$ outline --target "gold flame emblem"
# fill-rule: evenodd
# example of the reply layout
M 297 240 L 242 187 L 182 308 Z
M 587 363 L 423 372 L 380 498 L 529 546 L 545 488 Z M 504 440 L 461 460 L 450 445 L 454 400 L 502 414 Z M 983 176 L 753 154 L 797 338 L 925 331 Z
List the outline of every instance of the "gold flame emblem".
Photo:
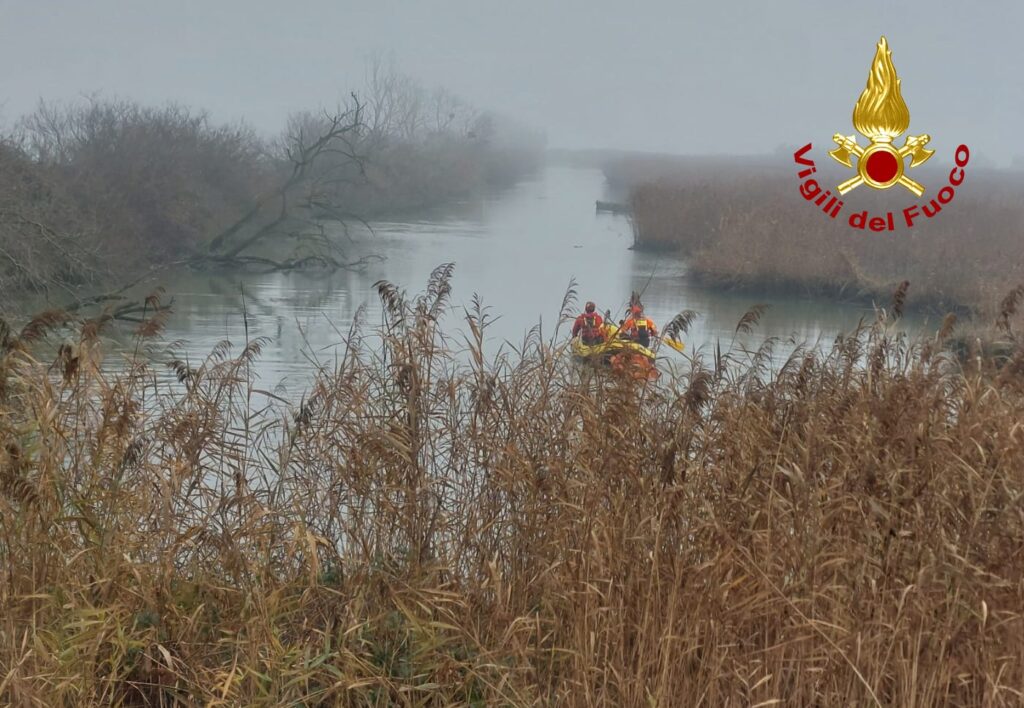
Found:
M 882 36 L 879 42 L 865 88 L 856 103 L 853 112 L 853 126 L 871 142 L 862 148 L 854 135 L 835 134 L 833 140 L 839 147 L 829 152 L 831 158 L 852 169 L 851 154 L 857 158 L 857 175 L 839 185 L 837 191 L 842 195 L 862 184 L 878 189 L 885 189 L 900 183 L 919 197 L 925 192 L 924 186 L 905 175 L 907 157 L 911 157 L 910 168 L 920 165 L 933 155 L 935 151 L 924 149 L 930 140 L 930 135 L 907 136 L 903 147 L 897 148 L 892 145 L 894 140 L 908 129 L 910 121 L 909 110 L 901 94 L 901 82 L 897 75 L 886 38 Z

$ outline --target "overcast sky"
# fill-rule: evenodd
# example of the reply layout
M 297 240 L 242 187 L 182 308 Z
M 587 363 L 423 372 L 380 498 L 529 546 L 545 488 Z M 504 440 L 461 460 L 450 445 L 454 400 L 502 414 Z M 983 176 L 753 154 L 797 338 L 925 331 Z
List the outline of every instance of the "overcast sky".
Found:
M 546 131 L 550 145 L 562 147 L 609 147 L 685 153 L 770 153 L 778 144 L 827 143 L 834 132 L 853 132 L 849 114 L 864 84 L 878 36 L 887 35 L 911 115 L 910 133 L 928 132 L 944 154 L 962 141 L 999 164 L 1024 151 L 1018 143 L 1023 107 L 1024 2 L 826 2 L 807 0 L 771 2 L 642 2 L 619 0 L 422 0 L 418 2 L 315 0 L 120 0 L 0 0 L 0 120 L 8 124 L 42 98 L 61 99 L 95 91 L 157 103 L 173 100 L 208 109 L 217 120 L 245 119 L 261 131 L 278 132 L 290 111 L 331 103 L 361 82 L 366 59 L 373 52 L 392 52 L 400 68 L 430 85 L 442 85 L 480 107 L 501 111 Z

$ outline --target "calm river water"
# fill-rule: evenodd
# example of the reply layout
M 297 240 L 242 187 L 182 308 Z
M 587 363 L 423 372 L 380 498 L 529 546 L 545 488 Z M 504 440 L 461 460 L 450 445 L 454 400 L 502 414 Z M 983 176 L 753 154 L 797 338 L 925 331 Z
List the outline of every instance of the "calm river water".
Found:
M 750 305 L 761 302 L 771 305 L 750 343 L 755 345 L 766 336 L 825 342 L 872 316 L 871 308 L 822 299 L 728 294 L 704 289 L 688 281 L 685 263 L 675 258 L 629 251 L 632 239 L 630 222 L 626 216 L 595 213 L 595 200 L 609 198 L 601 171 L 550 166 L 530 180 L 501 193 L 394 221 L 375 222 L 371 231 L 361 227 L 350 229 L 352 256 L 376 254 L 383 258 L 360 272 L 341 272 L 326 276 L 297 273 L 234 276 L 182 273 L 165 277 L 163 283 L 174 302 L 166 339 L 181 340 L 193 361 L 226 338 L 239 347 L 244 343 L 243 291 L 250 335 L 270 337 L 256 370 L 261 388 L 278 389 L 290 395 L 300 395 L 311 379 L 310 356 L 329 363 L 358 307 L 366 305 L 370 328 L 380 322 L 380 303 L 372 284 L 384 278 L 415 294 L 424 288 L 431 270 L 443 262 L 456 263 L 452 302 L 457 313 L 478 294 L 497 320 L 490 331 L 494 351 L 505 340 L 520 342 L 526 330 L 540 322 L 545 336 L 550 336 L 571 277 L 576 279 L 580 302 L 590 299 L 620 316 L 632 290 L 641 290 L 648 315 L 661 325 L 685 308 L 701 313 L 686 340 L 687 352 L 712 347 L 719 338 L 724 347 L 733 339 L 736 323 Z M 915 329 L 927 325 L 920 321 L 910 323 Z

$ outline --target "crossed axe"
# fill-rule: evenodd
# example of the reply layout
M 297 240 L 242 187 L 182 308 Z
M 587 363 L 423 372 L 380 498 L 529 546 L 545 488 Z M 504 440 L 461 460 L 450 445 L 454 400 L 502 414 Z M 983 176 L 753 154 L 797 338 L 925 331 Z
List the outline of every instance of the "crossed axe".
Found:
M 911 168 L 918 166 L 927 160 L 934 154 L 934 150 L 924 149 L 930 140 L 930 136 L 926 134 L 916 136 L 908 136 L 903 146 L 896 150 L 900 160 L 911 155 Z M 854 155 L 859 159 L 864 155 L 865 149 L 860 146 L 853 135 L 846 136 L 836 133 L 832 139 L 839 147 L 829 152 L 831 157 L 847 167 L 852 168 L 850 154 Z M 919 198 L 925 191 L 924 186 L 902 173 L 897 182 L 907 188 Z M 864 182 L 864 178 L 860 174 L 838 185 L 837 190 L 841 196 Z

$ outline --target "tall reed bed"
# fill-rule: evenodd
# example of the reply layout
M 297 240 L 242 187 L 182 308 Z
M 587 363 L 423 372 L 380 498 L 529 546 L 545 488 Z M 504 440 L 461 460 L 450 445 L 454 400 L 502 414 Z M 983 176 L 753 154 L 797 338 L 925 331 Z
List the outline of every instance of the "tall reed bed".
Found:
M 840 218 L 833 221 L 799 195 L 794 171 L 707 165 L 705 170 L 687 169 L 684 161 L 674 172 L 656 164 L 609 168 L 610 177 L 635 179 L 630 194 L 636 248 L 677 252 L 689 261 L 691 278 L 726 288 L 758 290 L 773 289 L 885 300 L 898 283 L 909 279 L 914 285 L 911 300 L 940 309 L 969 309 L 985 312 L 1005 292 L 1024 280 L 1024 261 L 1014 256 L 1021 248 L 1024 217 L 1019 201 L 1020 174 L 972 171 L 957 197 L 933 219 L 917 218 L 913 231 L 906 228 L 901 209 L 928 201 L 904 192 L 866 195 L 850 192 Z M 875 217 L 892 211 L 895 231 L 882 233 L 853 229 L 846 223 L 849 216 L 867 209 Z M 828 165 L 818 165 L 822 185 L 834 185 L 847 176 Z M 936 168 L 919 177 L 931 185 L 928 198 L 947 180 L 947 174 Z M 646 169 L 653 175 L 645 180 L 635 173 Z
M 0 477 L 0 703 L 18 705 L 1019 705 L 1024 695 L 1024 395 L 1022 354 L 999 364 L 975 357 L 962 364 L 943 352 L 952 317 L 933 340 L 912 343 L 889 331 L 893 312 L 826 348 L 798 348 L 781 367 L 770 366 L 773 345 L 694 356 L 656 385 L 617 380 L 571 364 L 558 342 L 529 332 L 520 346 L 491 352 L 485 342 L 489 314 L 480 306 L 464 314 L 463 336 L 441 329 L 452 269 L 441 267 L 421 297 L 379 283 L 386 314 L 379 338 L 362 338 L 355 326 L 340 360 L 319 368 L 308 396 L 288 404 L 259 389 L 249 371 L 261 343 L 223 344 L 202 361 L 171 360 L 180 384 L 167 385 L 146 350 L 164 314 L 141 325 L 139 353 L 118 374 L 107 373 L 98 354 L 103 321 L 84 322 L 54 361 L 41 361 L 39 341 L 65 318 L 54 312 L 3 336 Z M 683 333 L 692 316 L 684 312 L 673 325 Z M 756 327 L 756 308 L 737 327 Z

